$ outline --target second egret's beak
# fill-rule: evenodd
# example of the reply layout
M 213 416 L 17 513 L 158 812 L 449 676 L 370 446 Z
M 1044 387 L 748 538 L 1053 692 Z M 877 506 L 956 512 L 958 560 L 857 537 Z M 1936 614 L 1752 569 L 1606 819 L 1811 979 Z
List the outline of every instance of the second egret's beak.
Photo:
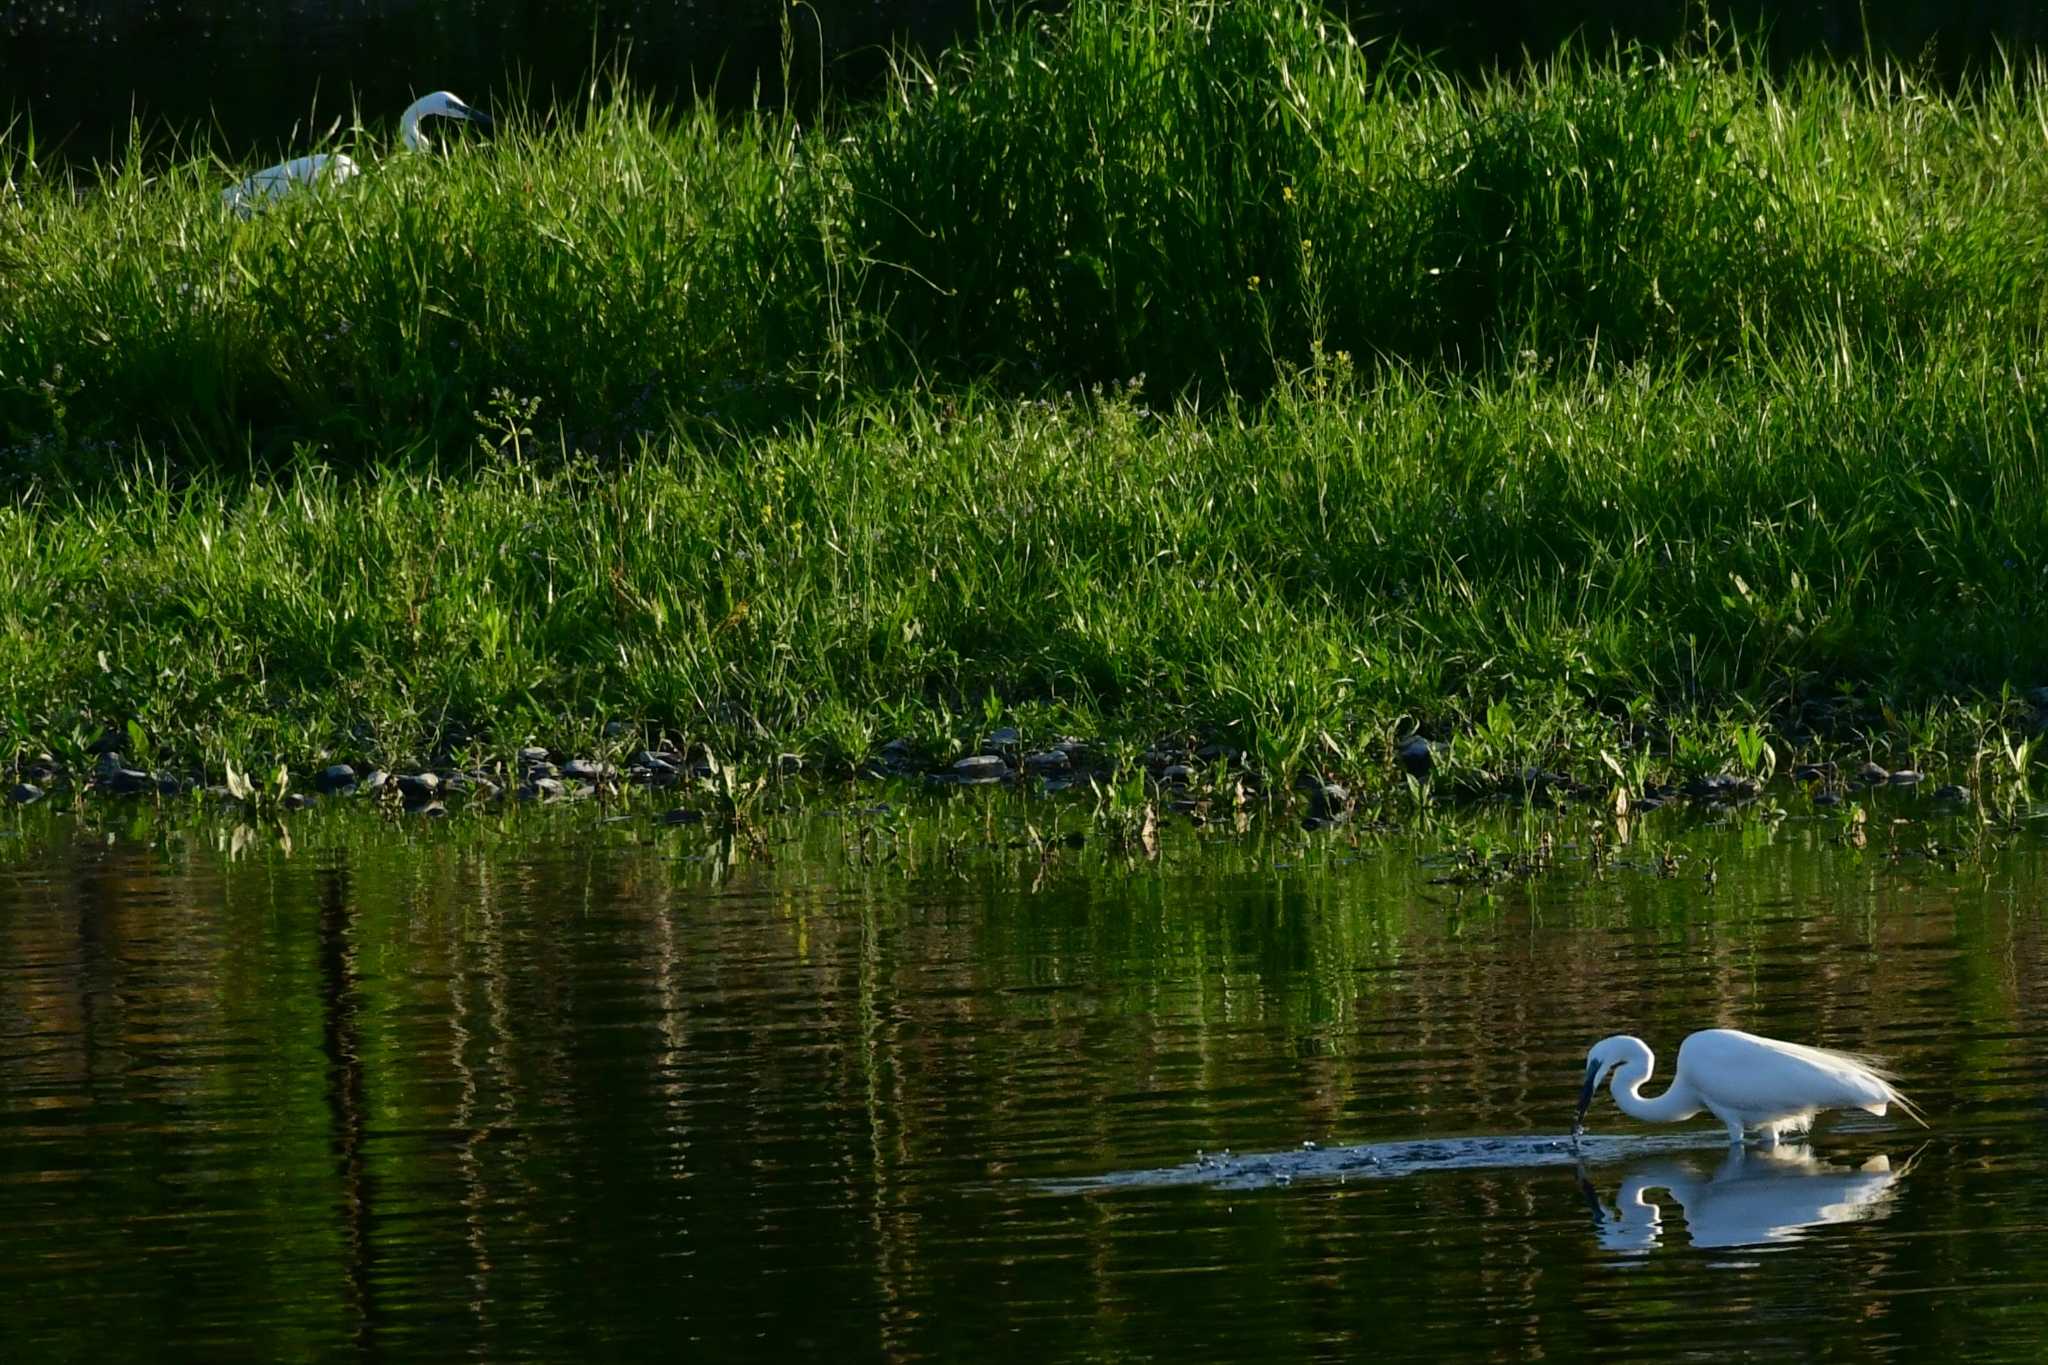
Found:
M 488 132 L 493 129 L 493 121 L 489 115 L 473 108 L 466 108 L 464 114 L 465 120 Z
M 1595 1094 L 1601 1075 L 1601 1066 L 1596 1060 L 1588 1063 L 1586 1074 L 1577 1105 L 1573 1127 L 1574 1136 L 1582 1130 L 1584 1118 Z

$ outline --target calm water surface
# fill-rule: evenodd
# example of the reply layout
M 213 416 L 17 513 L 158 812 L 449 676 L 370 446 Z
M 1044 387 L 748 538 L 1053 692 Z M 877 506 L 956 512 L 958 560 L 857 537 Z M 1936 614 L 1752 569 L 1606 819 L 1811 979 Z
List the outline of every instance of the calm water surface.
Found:
M 1805 1357 L 2038 1359 L 2048 1338 L 2042 839 L 2032 834 L 1962 867 L 1833 843 L 1829 826 L 1653 827 L 1598 879 L 1566 848 L 1561 871 L 1484 895 L 1445 884 L 1438 834 L 1348 845 L 1294 834 L 1226 843 L 1177 830 L 1157 867 L 1083 849 L 1042 869 L 1033 853 L 975 845 L 1068 812 L 956 805 L 940 817 L 788 816 L 771 861 L 725 854 L 710 836 L 576 812 L 391 825 L 337 810 L 258 830 L 140 813 L 12 816 L 0 847 L 0 1357 L 755 1358 L 792 1352 L 897 1360 Z M 1560 1152 L 1588 1043 L 1628 1028 L 1668 1053 L 1685 1030 L 1713 1023 L 1890 1054 L 1934 1122 L 1930 1132 L 1855 1116 L 1778 1155 L 1729 1159 L 1712 1123 L 1653 1138 L 1602 1101 L 1586 1163 Z M 1657 877 L 1650 855 L 1670 841 L 1695 856 L 1675 878 Z M 1910 826 L 1906 848 L 1953 827 Z

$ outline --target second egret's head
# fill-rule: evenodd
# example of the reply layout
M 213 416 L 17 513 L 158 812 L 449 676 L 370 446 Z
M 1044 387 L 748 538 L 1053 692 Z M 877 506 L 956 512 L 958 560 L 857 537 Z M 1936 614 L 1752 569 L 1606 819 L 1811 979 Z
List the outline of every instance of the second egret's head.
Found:
M 422 147 L 423 139 L 418 130 L 419 121 L 429 117 L 442 117 L 475 124 L 488 130 L 492 122 L 488 115 L 470 106 L 449 91 L 436 91 L 420 98 L 407 108 L 401 118 L 401 138 L 407 145 L 417 150 Z
M 1600 1086 L 1607 1081 L 1622 1064 L 1632 1061 L 1646 1063 L 1651 1055 L 1649 1048 L 1639 1039 L 1629 1035 L 1614 1035 L 1597 1042 L 1588 1052 L 1584 1080 L 1578 1101 L 1574 1124 L 1575 1133 L 1583 1126 L 1584 1116 Z

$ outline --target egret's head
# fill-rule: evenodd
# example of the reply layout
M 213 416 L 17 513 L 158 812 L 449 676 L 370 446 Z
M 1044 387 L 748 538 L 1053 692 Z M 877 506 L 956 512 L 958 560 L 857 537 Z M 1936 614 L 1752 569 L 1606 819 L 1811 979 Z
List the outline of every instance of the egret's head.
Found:
M 426 145 L 417 128 L 421 120 L 432 117 L 441 117 L 474 124 L 487 130 L 493 125 L 489 116 L 467 104 L 449 91 L 436 91 L 413 102 L 401 117 L 401 137 L 406 144 L 417 150 Z
M 1584 1116 L 1600 1086 L 1608 1081 L 1619 1066 L 1628 1061 L 1646 1061 L 1650 1055 L 1649 1049 L 1641 1040 L 1629 1035 L 1616 1035 L 1604 1039 L 1593 1045 L 1587 1054 L 1584 1080 L 1578 1101 L 1574 1124 L 1575 1131 L 1583 1124 Z
M 451 92 L 437 91 L 423 98 L 420 103 L 426 107 L 422 109 L 422 116 L 434 116 L 447 117 L 477 124 L 488 129 L 491 123 L 489 116 L 465 103 Z

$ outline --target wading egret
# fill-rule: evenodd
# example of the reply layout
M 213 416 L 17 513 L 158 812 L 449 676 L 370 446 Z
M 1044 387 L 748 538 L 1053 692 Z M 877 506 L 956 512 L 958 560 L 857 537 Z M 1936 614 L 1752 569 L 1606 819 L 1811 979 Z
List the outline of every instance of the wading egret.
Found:
M 1707 1110 L 1727 1126 L 1731 1143 L 1742 1144 L 1747 1129 L 1758 1129 L 1767 1143 L 1775 1146 L 1782 1135 L 1807 1131 L 1820 1111 L 1854 1107 L 1882 1117 L 1893 1103 L 1920 1123 L 1919 1115 L 1873 1059 L 1766 1038 L 1736 1030 L 1712 1029 L 1689 1034 L 1680 1047 L 1675 1075 L 1664 1093 L 1652 1099 L 1640 1093 L 1655 1068 L 1652 1050 L 1638 1038 L 1621 1034 L 1601 1040 L 1590 1049 L 1573 1129 L 1574 1138 L 1583 1130 L 1585 1114 L 1601 1082 L 1612 1079 L 1611 1095 L 1622 1112 L 1649 1122 L 1679 1122 Z
M 361 172 L 358 164 L 345 153 L 309 155 L 258 171 L 222 193 L 223 206 L 244 216 L 255 208 L 295 191 L 344 183 Z M 399 129 L 400 141 L 410 150 L 425 150 L 432 145 L 418 127 L 424 118 L 443 117 L 490 127 L 490 118 L 447 91 L 438 91 L 418 99 L 402 113 Z

